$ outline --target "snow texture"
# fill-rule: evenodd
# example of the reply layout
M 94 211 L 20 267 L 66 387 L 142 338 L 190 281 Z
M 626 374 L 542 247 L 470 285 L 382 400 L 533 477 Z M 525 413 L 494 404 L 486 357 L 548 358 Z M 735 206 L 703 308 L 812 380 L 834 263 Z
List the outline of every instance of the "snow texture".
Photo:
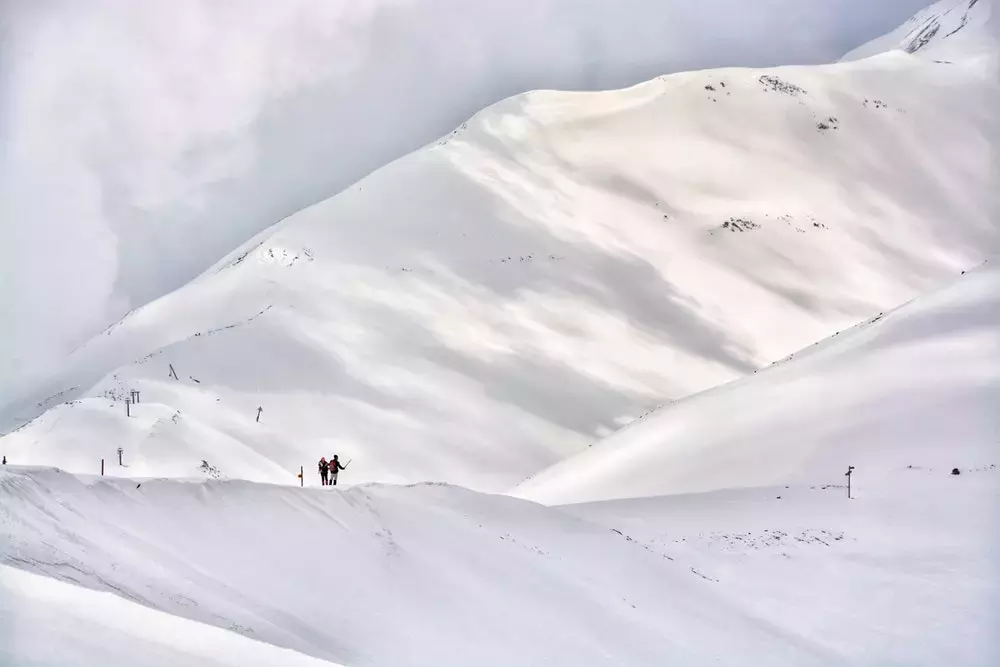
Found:
M 842 488 L 766 488 L 558 509 L 442 485 L 301 489 L 232 481 L 187 482 L 78 477 L 58 471 L 9 468 L 0 471 L 0 563 L 121 598 L 121 602 L 64 586 L 41 586 L 9 569 L 0 570 L 3 592 L 0 631 L 0 656 L 27 665 L 22 656 L 44 654 L 36 628 L 50 628 L 52 647 L 77 647 L 60 665 L 100 665 L 107 634 L 77 644 L 78 633 L 105 622 L 124 626 L 126 651 L 133 640 L 184 652 L 213 626 L 280 648 L 347 665 L 585 664 L 590 665 L 940 665 L 987 666 L 996 664 L 995 612 L 1000 601 L 996 568 L 1000 470 L 993 468 L 952 476 L 945 470 L 858 471 L 858 499 L 848 500 Z M 218 645 L 222 665 L 251 650 L 232 637 L 232 646 Z M 94 605 L 83 626 L 48 625 L 50 621 L 84 614 L 80 604 Z M 148 608 L 189 620 L 168 623 Z M 80 602 L 66 609 L 63 596 Z M 839 485 L 839 470 L 828 481 Z
M 925 296 L 795 354 L 755 375 L 680 401 L 619 432 L 584 453 L 535 476 L 519 488 L 517 494 L 551 504 L 783 484 L 824 484 L 854 465 L 868 479 L 915 467 L 937 471 L 966 470 L 997 462 L 1000 439 L 1000 415 L 995 408 L 1000 391 L 1000 268 L 995 261 L 963 277 L 953 287 Z

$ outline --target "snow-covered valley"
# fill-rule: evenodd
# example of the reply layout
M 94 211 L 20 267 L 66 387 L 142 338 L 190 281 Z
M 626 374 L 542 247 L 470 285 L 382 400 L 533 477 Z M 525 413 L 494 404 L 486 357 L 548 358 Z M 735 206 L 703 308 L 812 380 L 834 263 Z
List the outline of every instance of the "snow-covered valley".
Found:
M 996 0 L 941 0 L 889 34 L 828 65 L 707 70 L 667 75 L 617 92 L 529 92 L 489 106 L 448 135 L 259 233 L 188 284 L 135 310 L 59 362 L 59 370 L 0 405 L 0 663 L 3 667 L 526 665 L 1000 665 L 1000 286 L 1000 80 Z M 337 453 L 349 464 L 336 488 L 320 488 L 315 460 Z

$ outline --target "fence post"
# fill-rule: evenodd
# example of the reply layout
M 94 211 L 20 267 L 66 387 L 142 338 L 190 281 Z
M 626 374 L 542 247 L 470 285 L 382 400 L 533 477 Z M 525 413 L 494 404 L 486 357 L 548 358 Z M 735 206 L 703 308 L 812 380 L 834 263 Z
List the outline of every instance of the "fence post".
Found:
M 846 471 L 847 483 L 847 494 L 849 499 L 853 498 L 852 497 L 851 492 L 851 476 L 855 466 L 849 466 L 847 473 Z
M 304 467 L 300 465 L 300 472 L 299 476 L 300 480 L 300 487 L 304 487 Z
M 101 462 L 101 475 L 104 476 L 104 471 L 105 467 L 104 464 L 104 460 L 102 457 Z
M 130 417 L 130 415 L 131 400 L 127 399 L 125 404 L 126 406 L 126 413 L 127 417 Z

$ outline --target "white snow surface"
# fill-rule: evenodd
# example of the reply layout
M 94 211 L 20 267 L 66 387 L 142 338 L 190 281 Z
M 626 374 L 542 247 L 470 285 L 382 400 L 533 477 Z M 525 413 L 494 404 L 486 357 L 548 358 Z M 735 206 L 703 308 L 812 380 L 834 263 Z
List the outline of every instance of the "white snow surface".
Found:
M 662 77 L 626 90 L 596 93 L 538 92 L 517 96 L 484 111 L 440 141 L 387 166 L 333 198 L 302 211 L 253 239 L 189 285 L 129 315 L 71 355 L 64 371 L 0 413 L 7 429 L 39 418 L 0 440 L 0 448 L 13 462 L 95 473 L 123 447 L 126 475 L 187 477 L 203 474 L 294 484 L 300 465 L 314 484 L 316 459 L 336 453 L 353 461 L 348 480 L 400 482 L 442 480 L 487 490 L 505 490 L 659 405 L 746 375 L 789 353 L 943 283 L 1000 250 L 995 181 L 998 85 L 994 64 L 977 57 L 945 64 L 897 52 L 866 60 L 819 67 L 714 70 Z M 126 418 L 125 398 L 139 389 L 142 403 Z
M 108 592 L 99 592 L 56 579 L 0 565 L 0 663 L 6 667 L 208 667 L 334 667 L 331 663 L 246 638 L 240 634 L 150 609 Z
M 759 0 L 505 0 L 245 0 L 239 4 L 206 0 L 145 0 L 141 2 L 44 0 L 3 3 L 0 29 L 0 295 L 0 345 L 0 401 L 6 400 L 34 371 L 59 368 L 61 356 L 130 310 L 185 284 L 227 252 L 280 219 L 340 191 L 364 175 L 445 133 L 480 108 L 514 94 L 537 88 L 592 90 L 627 86 L 664 73 L 723 66 L 762 66 L 827 62 L 898 23 L 921 5 L 921 0 Z
M 895 52 L 829 67 L 698 72 L 603 94 L 533 93 L 488 109 L 451 135 L 265 232 L 186 287 L 131 314 L 76 352 L 63 373 L 0 412 L 0 424 L 29 423 L 0 439 L 0 452 L 19 465 L 0 466 L 0 665 L 13 667 L 444 666 L 475 665 L 994 666 L 1000 663 L 1000 415 L 1000 268 L 994 258 L 958 278 L 956 274 L 997 252 L 996 43 L 980 2 L 938 4 L 930 14 L 962 30 L 907 53 L 909 30 L 876 45 Z M 548 467 L 514 492 L 545 503 L 435 483 L 298 489 L 297 467 L 336 450 L 353 462 L 345 481 L 447 479 L 493 490 Z M 645 408 L 741 377 L 646 415 L 588 450 L 586 446 Z M 770 360 L 839 330 L 837 334 L 763 369 Z M 126 418 L 124 400 L 133 389 L 142 397 Z M 103 457 L 111 475 L 88 475 Z M 848 499 L 844 470 L 856 465 Z
M 961 278 L 954 286 L 921 298 L 798 353 L 753 376 L 680 401 L 611 436 L 583 454 L 560 463 L 520 485 L 517 495 L 554 504 L 783 484 L 819 484 L 841 476 L 854 464 L 859 478 L 873 480 L 903 469 L 965 470 L 999 462 L 1000 446 L 1000 267 L 995 261 Z
M 845 56 L 843 60 L 854 60 L 864 58 L 891 50 L 897 50 L 943 61 L 953 55 L 964 58 L 978 51 L 986 57 L 996 58 L 994 44 L 1000 32 L 1000 17 L 995 13 L 993 2 L 981 0 L 940 0 L 914 16 L 900 28 L 852 51 Z
M 186 639 L 173 649 L 183 652 L 211 625 L 297 653 L 347 665 L 795 665 L 995 665 L 998 655 L 995 629 L 1000 600 L 996 571 L 1000 469 L 988 468 L 953 477 L 946 468 L 860 472 L 854 501 L 841 488 L 779 487 L 572 507 L 568 511 L 442 485 L 301 489 L 234 481 L 129 480 L 8 467 L 0 472 L 0 564 L 125 598 L 115 610 L 107 597 L 32 580 L 1 569 L 3 596 L 0 654 L 19 667 L 41 652 L 35 628 L 83 611 L 64 602 L 95 604 L 81 630 L 105 621 L 124 625 L 129 642 L 137 634 L 155 645 L 175 630 Z M 104 646 L 82 641 L 56 665 L 96 665 Z M 75 629 L 53 625 L 54 646 L 74 646 Z M 138 605 L 204 625 L 177 627 Z M 221 663 L 246 654 L 234 635 Z M 145 615 L 122 619 L 131 607 Z M 192 659 L 177 665 L 213 664 Z

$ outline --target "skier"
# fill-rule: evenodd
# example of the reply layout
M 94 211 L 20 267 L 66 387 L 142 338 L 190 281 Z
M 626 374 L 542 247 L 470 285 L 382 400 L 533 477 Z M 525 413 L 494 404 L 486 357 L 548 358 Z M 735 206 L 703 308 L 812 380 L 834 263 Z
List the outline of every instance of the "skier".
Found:
M 331 477 L 331 481 L 332 485 L 337 485 L 337 480 L 339 470 L 346 470 L 346 466 L 344 466 L 340 463 L 338 455 L 335 454 L 329 464 Z
M 318 466 L 319 473 L 321 478 L 321 485 L 325 486 L 329 484 L 329 476 L 330 467 L 325 457 L 321 457 Z

